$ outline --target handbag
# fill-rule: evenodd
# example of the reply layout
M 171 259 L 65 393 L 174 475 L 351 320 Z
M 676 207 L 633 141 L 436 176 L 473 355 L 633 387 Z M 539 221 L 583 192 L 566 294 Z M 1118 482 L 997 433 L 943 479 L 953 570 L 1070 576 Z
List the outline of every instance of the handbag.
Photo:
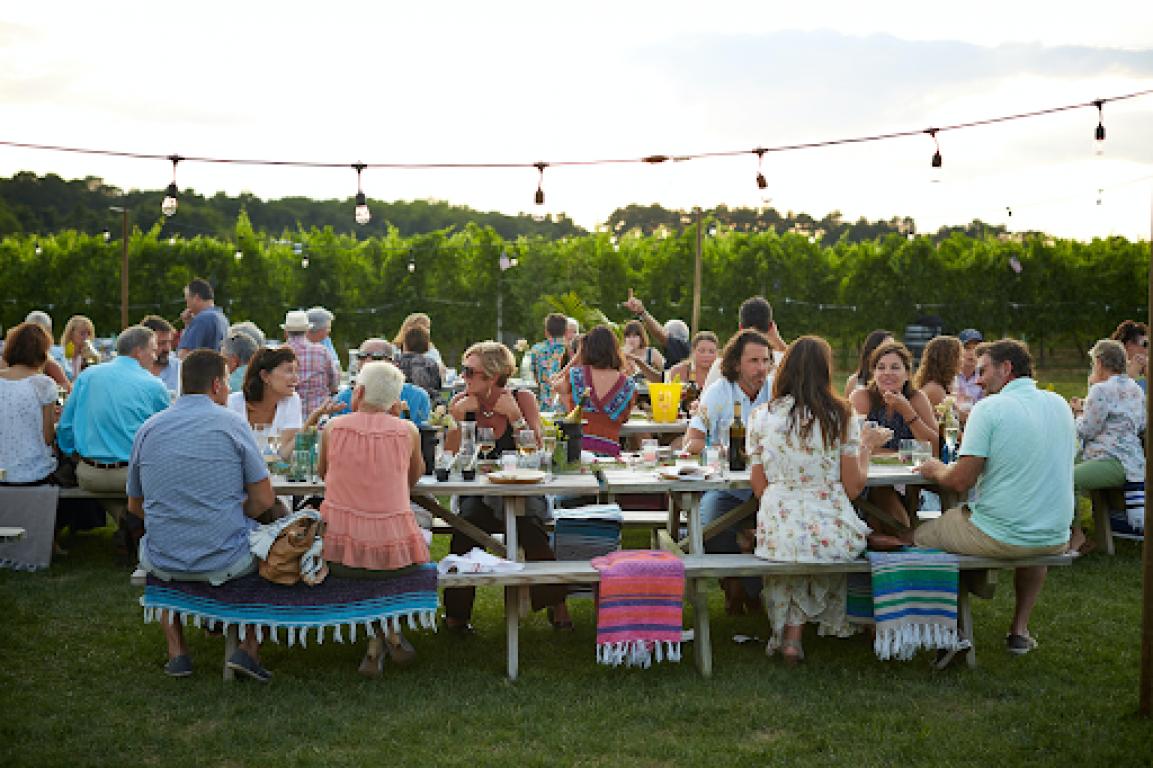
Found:
M 301 559 L 323 535 L 326 525 L 324 520 L 302 517 L 282 529 L 270 547 L 267 558 L 261 560 L 258 569 L 260 576 L 274 583 L 290 586 L 302 580 Z M 309 585 L 315 585 L 323 581 L 328 572 L 327 564 L 323 564 L 316 576 L 308 580 Z

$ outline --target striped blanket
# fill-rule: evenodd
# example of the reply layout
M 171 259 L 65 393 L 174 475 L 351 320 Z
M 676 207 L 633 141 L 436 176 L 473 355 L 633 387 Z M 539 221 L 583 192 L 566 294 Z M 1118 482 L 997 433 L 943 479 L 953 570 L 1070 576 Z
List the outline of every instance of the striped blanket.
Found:
M 682 607 L 684 584 L 684 565 L 680 558 L 668 552 L 641 550 L 622 550 L 591 560 L 592 565 L 600 572 L 601 580 L 598 589 L 597 661 L 602 664 L 649 667 L 653 661 L 681 661 Z
M 899 552 L 867 552 L 872 574 L 864 579 L 850 573 L 846 611 L 851 622 L 876 624 L 875 653 L 881 660 L 910 660 L 917 650 L 953 649 L 964 647 L 957 628 L 957 600 L 959 580 L 958 560 L 954 555 L 931 549 L 908 548 Z
M 306 645 L 310 631 L 318 643 L 324 642 L 325 631 L 330 629 L 335 642 L 356 641 L 358 627 L 368 635 L 376 634 L 371 623 L 379 620 L 388 632 L 400 631 L 402 620 L 407 619 L 410 628 L 422 627 L 434 629 L 438 604 L 436 564 L 418 566 L 387 579 L 349 579 L 330 576 L 317 586 L 274 584 L 254 574 L 216 586 L 201 582 L 163 581 L 149 574 L 141 602 L 146 622 L 161 620 L 161 611 L 168 610 L 182 614 L 184 623 L 213 629 L 237 626 L 241 639 L 254 630 L 258 641 L 263 641 L 267 632 L 272 640 L 280 642 L 280 630 L 285 630 L 288 645 Z

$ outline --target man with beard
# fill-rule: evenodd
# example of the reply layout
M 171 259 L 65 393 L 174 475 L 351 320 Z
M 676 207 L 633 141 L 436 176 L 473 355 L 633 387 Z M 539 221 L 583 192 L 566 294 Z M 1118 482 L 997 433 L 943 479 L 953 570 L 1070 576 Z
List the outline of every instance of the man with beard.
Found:
M 140 325 L 149 328 L 155 332 L 157 347 L 156 361 L 150 369 L 151 373 L 161 379 L 170 393 L 178 393 L 180 378 L 180 361 L 177 356 L 171 354 L 173 350 L 174 329 L 172 325 L 162 317 L 155 315 L 147 315 L 141 320 Z
M 753 410 L 770 399 L 772 390 L 772 356 L 769 338 L 755 330 L 743 330 L 729 339 L 719 360 L 722 377 L 707 387 L 701 396 L 700 404 L 687 429 L 684 449 L 698 455 L 706 446 L 719 447 L 733 422 L 736 406 L 740 406 L 742 422 L 747 425 Z M 702 497 L 700 511 L 702 524 L 707 525 L 739 506 L 752 501 L 752 491 L 748 489 L 706 492 Z M 757 609 L 761 580 L 756 577 L 741 579 L 736 578 L 721 580 L 726 594 L 726 610 L 731 614 L 745 613 L 746 606 Z M 717 534 L 705 542 L 705 551 L 711 553 L 736 553 L 742 550 L 738 542 L 738 533 L 755 525 L 756 501 L 749 505 L 749 514 L 732 527 Z

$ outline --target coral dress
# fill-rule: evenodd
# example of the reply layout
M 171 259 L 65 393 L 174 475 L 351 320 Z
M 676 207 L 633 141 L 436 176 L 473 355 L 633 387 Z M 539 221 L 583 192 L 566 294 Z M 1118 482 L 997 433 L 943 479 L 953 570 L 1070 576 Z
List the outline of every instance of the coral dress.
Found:
M 768 560 L 791 562 L 814 562 L 854 560 L 865 550 L 869 529 L 857 515 L 840 481 L 840 445 L 825 447 L 819 422 L 814 423 L 810 435 L 803 441 L 797 432 L 789 428 L 788 420 L 794 400 L 786 395 L 756 410 L 750 420 L 748 440 L 750 463 L 762 465 L 768 482 L 757 515 L 755 555 Z M 846 578 L 843 574 L 815 576 L 766 578 L 764 595 L 773 635 L 769 650 L 777 648 L 784 626 L 818 622 L 820 634 L 846 636 L 854 632 L 845 617 Z
M 326 497 L 320 508 L 327 527 L 324 537 L 324 557 L 329 561 L 363 569 L 392 570 L 429 561 L 429 551 L 409 504 L 408 472 L 412 450 L 411 423 L 387 413 L 357 412 L 333 419 L 326 428 L 327 454 Z

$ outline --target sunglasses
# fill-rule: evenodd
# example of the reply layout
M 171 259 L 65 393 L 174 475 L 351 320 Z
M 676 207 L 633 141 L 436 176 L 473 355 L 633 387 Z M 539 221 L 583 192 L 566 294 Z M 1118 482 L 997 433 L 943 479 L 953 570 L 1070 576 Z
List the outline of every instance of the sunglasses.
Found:
M 391 359 L 384 353 L 382 352 L 371 353 L 365 352 L 358 352 L 357 355 L 358 360 L 363 360 L 370 359 L 378 361 Z
M 474 376 L 486 377 L 483 370 L 470 367 L 466 365 L 461 368 L 461 376 L 466 379 L 472 378 Z

